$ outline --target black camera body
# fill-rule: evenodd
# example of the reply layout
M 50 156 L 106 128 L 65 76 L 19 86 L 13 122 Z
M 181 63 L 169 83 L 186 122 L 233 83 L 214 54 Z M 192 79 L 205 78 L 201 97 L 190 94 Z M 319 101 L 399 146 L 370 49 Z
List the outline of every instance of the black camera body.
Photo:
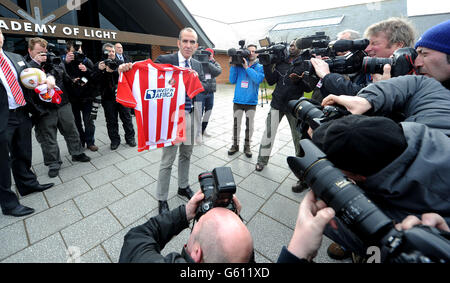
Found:
M 376 74 L 383 74 L 383 68 L 385 64 L 390 64 L 392 68 L 391 69 L 391 76 L 396 77 L 415 73 L 415 67 L 414 63 L 418 55 L 416 49 L 409 47 L 405 47 L 407 48 L 402 48 L 395 51 L 392 58 L 382 58 L 368 57 L 364 58 L 362 71 L 365 73 Z
M 202 192 L 204 193 L 204 199 L 197 209 L 196 216 L 197 220 L 203 215 L 210 210 L 215 207 L 224 207 L 229 209 L 235 212 L 237 211 L 235 205 L 233 201 L 233 196 L 236 192 L 236 186 L 231 169 L 230 167 L 220 167 L 215 169 L 211 172 L 205 172 L 199 175 L 198 177 Z
M 300 121 L 307 124 L 314 130 L 324 123 L 333 120 L 338 119 L 344 116 L 351 115 L 351 113 L 343 107 L 338 105 L 334 106 L 327 106 L 322 108 L 313 104 L 306 98 L 303 97 L 298 100 L 293 100 L 289 101 L 288 106 L 288 111 L 295 117 Z
M 380 248 L 382 262 L 393 262 L 397 263 L 414 262 L 427 262 L 450 263 L 450 233 L 428 227 L 418 226 L 406 231 L 399 231 L 395 229 L 393 221 L 382 212 L 371 200 L 367 198 L 362 189 L 348 180 L 346 176 L 330 162 L 326 159 L 326 155 L 309 140 L 301 140 L 301 147 L 305 153 L 303 157 L 289 157 L 287 161 L 292 171 L 300 180 L 304 180 L 311 188 L 317 197 L 323 200 L 326 204 L 334 209 L 337 217 L 343 221 L 367 246 L 376 246 Z
M 203 47 L 199 47 L 192 57 L 196 60 L 200 62 L 202 65 L 203 70 L 205 74 L 209 74 L 210 73 L 209 64 L 210 57 L 212 54 Z
M 103 61 L 107 67 L 109 67 L 111 70 L 116 71 L 120 65 L 121 62 L 115 59 L 110 59 L 108 55 L 109 52 L 108 51 L 104 51 L 103 56 L 104 61 Z
M 245 47 L 245 40 L 240 40 L 239 43 L 240 49 L 237 49 L 237 50 L 234 48 L 229 49 L 227 53 L 232 59 L 230 63 L 230 64 L 238 66 L 242 66 L 244 63 L 243 59 L 245 58 L 248 62 L 249 61 L 250 53 Z
M 269 39 L 267 37 L 264 41 L 268 44 L 264 48 L 256 51 L 257 54 L 259 54 L 258 58 L 260 64 L 265 65 L 277 64 L 283 62 L 284 62 L 288 59 L 289 55 L 288 47 L 289 49 L 289 44 L 285 42 L 277 43 L 271 43 Z M 262 39 L 260 42 L 263 41 Z

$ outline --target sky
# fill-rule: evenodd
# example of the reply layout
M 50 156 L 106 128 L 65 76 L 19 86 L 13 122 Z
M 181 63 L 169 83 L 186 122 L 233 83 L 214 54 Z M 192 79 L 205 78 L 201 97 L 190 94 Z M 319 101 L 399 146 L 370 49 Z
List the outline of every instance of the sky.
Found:
M 237 0 L 183 0 L 184 4 L 193 15 L 205 17 L 226 23 L 232 23 L 270 17 L 299 13 L 316 10 L 333 8 L 364 3 L 378 2 L 382 0 L 286 0 L 259 0 L 255 1 Z M 404 0 L 408 2 L 408 12 L 409 16 L 421 14 L 444 13 L 450 12 L 450 1 L 446 0 Z

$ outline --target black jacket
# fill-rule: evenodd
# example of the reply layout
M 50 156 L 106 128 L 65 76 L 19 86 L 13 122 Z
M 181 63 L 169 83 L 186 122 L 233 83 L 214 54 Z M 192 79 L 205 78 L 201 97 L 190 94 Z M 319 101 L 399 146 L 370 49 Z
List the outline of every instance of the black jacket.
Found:
M 103 100 L 116 101 L 116 93 L 118 85 L 119 74 L 117 70 L 111 73 L 107 73 L 106 69 L 102 71 L 98 68 L 99 62 L 95 65 L 93 73 L 91 77 L 92 82 L 96 85 L 96 89 L 101 96 Z
M 349 75 L 350 80 L 345 77 L 344 75 L 335 73 L 330 73 L 325 76 L 322 80 L 322 85 L 320 89 L 322 99 L 326 97 L 331 94 L 338 95 L 346 95 L 355 96 L 359 91 L 367 86 L 371 83 L 370 74 L 364 74 L 360 73 L 353 75 Z
M 69 97 L 70 101 L 75 103 L 84 102 L 88 102 L 92 101 L 97 95 L 95 84 L 92 79 L 93 72 L 95 67 L 92 61 L 88 58 L 85 59 L 82 64 L 86 66 L 87 70 L 86 72 L 82 72 L 79 68 L 79 65 L 73 61 L 70 63 L 66 63 L 65 56 L 62 57 L 64 64 L 65 68 L 69 77 L 70 77 L 71 81 L 67 86 L 69 93 Z M 87 79 L 88 83 L 83 86 L 81 86 L 73 82 L 74 79 L 83 77 Z
M 375 83 L 361 90 L 357 95 L 368 100 L 372 104 L 372 109 L 366 114 L 380 116 L 388 116 L 396 112 L 402 113 L 405 118 L 404 121 L 421 123 L 431 128 L 440 130 L 450 138 L 450 91 L 435 79 L 423 76 L 409 75 L 395 78 Z
M 56 86 L 60 88 L 63 93 L 61 95 L 61 104 L 56 104 L 42 101 L 36 93 L 33 97 L 33 99 L 36 104 L 41 106 L 45 109 L 53 109 L 58 108 L 65 105 L 69 102 L 69 95 L 66 87 L 71 81 L 69 76 L 68 76 L 64 66 L 62 63 L 58 65 L 51 65 L 51 67 L 45 70 L 35 61 L 27 54 L 24 58 L 27 62 L 31 68 L 37 68 L 42 70 L 48 75 L 55 77 Z
M 213 61 L 211 60 L 207 63 L 203 64 L 203 69 L 205 74 L 205 78 L 206 84 L 204 93 L 210 94 L 216 92 L 217 88 L 216 77 L 217 77 L 222 73 L 222 69 L 220 65 L 217 61 Z M 208 73 L 211 77 L 212 78 L 208 78 Z
M 126 234 L 118 263 L 179 263 L 194 262 L 190 256 L 183 249 L 182 254 L 172 253 L 165 257 L 161 255 L 161 251 L 171 239 L 185 229 L 189 227 L 189 223 L 186 217 L 186 210 L 185 205 L 183 205 L 167 213 L 161 214 L 152 218 L 146 223 L 132 229 Z
M 302 97 L 305 91 L 308 92 L 313 91 L 305 85 L 301 79 L 297 82 L 293 82 L 289 77 L 289 71 L 292 65 L 287 62 L 283 62 L 275 65 L 267 65 L 263 66 L 264 70 L 265 77 L 269 85 L 277 84 L 275 89 L 272 95 L 271 107 L 275 109 L 279 110 L 283 112 L 287 112 L 287 105 L 290 100 L 297 100 Z

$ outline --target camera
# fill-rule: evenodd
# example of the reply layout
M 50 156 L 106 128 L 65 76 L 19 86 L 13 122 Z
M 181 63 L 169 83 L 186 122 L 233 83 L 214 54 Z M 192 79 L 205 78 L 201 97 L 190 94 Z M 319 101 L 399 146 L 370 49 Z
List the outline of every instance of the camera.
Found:
M 206 48 L 202 46 L 203 47 L 199 47 L 198 49 L 192 57 L 198 61 L 202 64 L 203 70 L 205 74 L 209 74 L 210 73 L 209 64 L 209 60 L 212 53 L 204 49 Z
M 107 67 L 109 67 L 111 70 L 116 71 L 120 65 L 120 62 L 118 60 L 114 59 L 110 59 L 108 55 L 108 51 L 104 51 L 103 56 L 104 61 L 103 61 Z
M 392 58 L 381 58 L 367 57 L 363 59 L 363 66 L 362 71 L 365 73 L 375 74 L 373 73 L 383 74 L 383 68 L 385 64 L 390 64 L 392 68 L 391 69 L 391 76 L 395 77 L 412 74 L 415 72 L 415 68 L 414 63 L 418 55 L 416 49 L 409 47 L 405 48 L 402 48 L 395 51 Z
M 46 73 L 50 73 L 56 65 L 60 65 L 62 62 L 61 58 L 54 53 L 57 53 L 56 45 L 50 43 L 49 42 L 47 47 L 48 51 L 47 53 L 42 53 L 39 55 L 45 56 L 47 57 L 47 61 L 42 64 L 42 67 Z
M 314 130 L 324 123 L 333 120 L 340 118 L 344 116 L 351 115 L 351 113 L 342 106 L 327 106 L 322 108 L 313 104 L 306 98 L 303 97 L 298 100 L 292 100 L 288 102 L 288 111 L 295 117 L 299 120 L 307 124 Z
M 96 96 L 98 97 L 95 97 L 92 103 L 92 109 L 90 114 L 90 118 L 91 120 L 95 120 L 97 119 L 98 111 L 99 108 L 101 103 L 101 96 Z
M 422 226 L 417 226 L 407 231 L 399 231 L 395 229 L 393 221 L 389 218 L 366 196 L 361 188 L 354 184 L 338 169 L 326 159 L 326 155 L 309 140 L 301 140 L 301 146 L 305 154 L 301 157 L 288 157 L 287 161 L 294 174 L 301 180 L 305 180 L 312 189 L 315 195 L 335 210 L 336 216 L 340 219 L 362 240 L 364 244 L 370 246 L 374 245 L 381 248 L 381 262 L 404 263 L 415 262 L 419 263 L 430 262 L 446 263 L 450 262 L 450 233 L 433 228 Z
M 202 192 L 204 193 L 204 199 L 201 203 L 197 209 L 196 216 L 196 221 L 203 215 L 210 210 L 215 207 L 224 207 L 229 209 L 235 212 L 237 212 L 235 205 L 233 201 L 233 196 L 236 192 L 236 186 L 231 169 L 230 167 L 220 167 L 215 169 L 211 172 L 207 172 L 201 173 L 198 177 Z
M 230 63 L 231 64 L 235 65 L 240 66 L 244 63 L 243 59 L 245 58 L 248 62 L 250 54 L 250 52 L 246 49 L 245 48 L 245 40 L 240 40 L 239 43 L 240 49 L 237 50 L 234 48 L 229 49 L 227 53 L 232 59 Z
M 322 46 L 328 41 L 323 38 L 319 40 L 314 40 L 309 37 L 300 39 L 296 41 L 297 47 L 303 49 L 307 48 L 301 55 L 300 57 L 293 62 L 293 67 L 291 72 L 300 75 L 317 77 L 315 70 L 310 60 L 317 55 L 325 56 L 331 58 L 323 60 L 329 65 L 330 72 L 344 74 L 350 74 L 355 73 L 361 70 L 363 66 L 363 60 L 367 57 L 367 53 L 364 51 L 370 43 L 367 39 L 359 40 L 339 40 L 327 43 L 327 47 L 323 49 L 323 47 L 312 49 L 315 46 Z M 343 56 L 336 56 L 336 52 L 344 52 L 347 51 L 351 51 L 349 53 Z
M 286 61 L 289 56 L 288 47 L 288 43 L 284 42 L 276 44 L 275 43 L 271 43 L 269 38 L 264 39 L 260 41 L 260 45 L 266 47 L 255 52 L 259 55 L 259 63 L 263 65 L 267 65 L 276 64 Z

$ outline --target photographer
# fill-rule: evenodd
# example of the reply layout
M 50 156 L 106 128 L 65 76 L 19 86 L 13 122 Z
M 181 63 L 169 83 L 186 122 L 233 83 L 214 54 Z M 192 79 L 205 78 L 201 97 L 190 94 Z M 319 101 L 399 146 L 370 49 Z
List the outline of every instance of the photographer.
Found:
M 93 108 L 93 104 L 94 100 L 97 95 L 97 92 L 90 81 L 93 72 L 94 66 L 91 60 L 84 55 L 82 49 L 81 42 L 68 41 L 66 44 L 66 54 L 61 57 L 63 61 L 67 72 L 72 81 L 67 88 L 70 94 L 69 99 L 72 106 L 72 110 L 75 118 L 75 122 L 79 133 L 82 146 L 83 147 L 87 146 L 88 149 L 94 152 L 99 150 L 95 143 L 95 126 L 93 117 L 91 115 Z
M 327 224 L 335 227 L 336 223 L 333 219 L 335 213 L 333 209 L 326 206 L 322 200 L 317 201 L 314 194 L 311 190 L 305 196 L 300 205 L 294 233 L 288 246 L 283 248 L 278 259 L 277 263 L 299 263 L 312 262 L 318 251 L 321 245 L 324 230 Z M 408 230 L 418 225 L 423 225 L 437 228 L 443 231 L 450 232 L 448 225 L 442 217 L 435 213 L 426 213 L 421 216 L 421 219 L 411 215 L 406 218 L 395 226 L 397 230 L 401 231 Z
M 419 215 L 426 212 L 435 212 L 443 216 L 447 223 L 450 223 L 450 177 L 448 173 L 450 169 L 450 140 L 440 131 L 434 130 L 422 124 L 410 122 L 404 122 L 399 125 L 386 117 L 369 117 L 358 115 L 351 115 L 325 123 L 315 130 L 312 141 L 327 155 L 327 159 L 340 169 L 360 186 L 371 200 L 390 218 L 400 222 L 409 215 Z M 338 231 L 328 226 L 325 230 L 325 234 L 344 248 L 345 253 L 352 251 L 360 255 L 365 255 L 366 248 L 356 236 L 337 219 Z
M 303 96 L 305 90 L 307 92 L 312 91 L 300 80 L 295 82 L 289 79 L 289 73 L 291 69 L 291 63 L 300 55 L 300 51 L 295 44 L 295 39 L 290 43 L 289 52 L 289 57 L 282 62 L 276 64 L 264 65 L 264 71 L 265 77 L 269 85 L 277 84 L 272 96 L 271 108 L 267 116 L 266 123 L 266 128 L 260 146 L 256 167 L 256 171 L 262 171 L 268 163 L 279 124 L 285 115 L 291 128 L 296 155 L 299 156 L 301 152 L 300 143 L 301 135 L 297 129 L 297 119 L 285 108 L 290 100 L 296 100 Z M 300 181 L 291 188 L 295 192 L 301 192 L 303 187 Z
M 246 47 L 250 54 L 247 61 L 244 57 L 242 66 L 235 65 L 231 66 L 230 71 L 229 80 L 231 84 L 236 84 L 235 92 L 233 101 L 234 105 L 233 110 L 234 123 L 233 130 L 233 144 L 228 153 L 229 155 L 233 155 L 239 151 L 239 142 L 241 125 L 243 113 L 244 111 L 246 114 L 246 125 L 245 138 L 244 153 L 249 159 L 253 156 L 250 148 L 250 144 L 254 128 L 254 121 L 256 109 L 256 105 L 258 104 L 258 99 L 259 85 L 264 81 L 264 73 L 263 66 L 257 62 L 257 53 L 256 55 L 257 46 L 252 44 Z M 231 63 L 232 58 L 230 58 Z
M 367 28 L 365 32 L 365 37 L 369 39 L 370 43 L 365 50 L 370 57 L 387 58 L 391 57 L 397 49 L 407 47 L 412 47 L 414 42 L 414 30 L 411 24 L 404 20 L 399 18 L 390 18 L 390 19 L 374 24 Z M 329 66 L 325 61 L 312 57 L 311 62 L 317 75 L 322 80 L 321 93 L 323 98 L 330 94 L 341 95 L 355 95 L 363 88 L 372 83 L 382 79 L 382 75 L 378 74 L 372 74 L 372 75 L 360 73 L 351 77 L 351 80 L 346 80 L 344 76 L 340 74 L 330 72 Z M 386 65 L 384 69 L 384 76 L 390 73 L 390 66 Z
M 197 208 L 203 199 L 205 195 L 199 190 L 188 203 L 168 212 L 152 218 L 146 223 L 130 230 L 125 237 L 119 260 L 120 263 L 223 263 L 245 263 L 250 261 L 253 251 L 253 241 L 249 231 L 237 214 L 228 209 L 220 207 L 213 208 L 201 217 L 194 227 L 187 243 L 180 254 L 176 253 L 171 253 L 165 257 L 161 255 L 161 251 L 172 238 L 188 227 L 190 222 L 196 215 Z M 240 203 L 235 196 L 233 199 L 240 213 Z
M 99 89 L 102 99 L 102 105 L 104 109 L 108 133 L 108 135 L 111 141 L 111 150 L 115 150 L 120 146 L 121 140 L 119 133 L 118 115 L 120 117 L 125 133 L 125 139 L 127 144 L 131 147 L 136 147 L 135 135 L 130 110 L 122 105 L 116 102 L 116 94 L 118 83 L 119 74 L 117 70 L 120 62 L 116 60 L 114 45 L 107 43 L 103 45 L 102 49 L 105 60 L 98 62 L 94 69 L 93 80 L 99 85 Z
M 60 95 L 61 99 L 59 104 L 48 102 L 40 99 L 40 95 L 34 96 L 35 101 L 41 105 L 48 113 L 40 117 L 35 127 L 36 138 L 41 146 L 44 158 L 44 164 L 50 168 L 48 174 L 50 178 L 55 178 L 59 173 L 60 168 L 62 164 L 57 138 L 58 129 L 65 138 L 66 144 L 73 161 L 84 162 L 89 162 L 90 158 L 83 152 L 78 132 L 76 128 L 75 122 L 65 85 L 71 81 L 58 57 L 54 56 L 53 60 L 58 61 L 60 63 L 50 61 L 48 57 L 47 50 L 48 42 L 41 38 L 32 38 L 29 42 L 28 54 L 25 59 L 31 67 L 41 69 L 47 73 L 55 77 L 56 85 L 62 92 Z
M 322 106 L 338 104 L 344 106 L 353 114 L 362 114 L 374 116 L 389 116 L 393 113 L 399 113 L 402 117 L 401 121 L 421 123 L 431 128 L 440 130 L 449 137 L 450 135 L 450 125 L 448 121 L 450 120 L 450 91 L 433 78 L 428 78 L 424 76 L 403 76 L 379 82 L 371 85 L 361 90 L 357 96 L 342 96 L 330 95 L 324 99 Z
M 443 84 L 448 89 L 450 89 L 450 37 L 449 33 L 450 25 L 450 20 L 449 20 L 431 28 L 424 33 L 415 46 L 418 56 L 414 62 L 419 74 L 434 78 Z
M 214 55 L 214 51 L 210 47 L 204 50 L 210 53 L 208 68 L 203 68 L 204 70 L 206 83 L 205 86 L 205 92 L 201 93 L 196 96 L 196 103 L 200 103 L 201 107 L 197 108 L 199 112 L 201 128 L 199 127 L 198 131 L 202 130 L 200 134 L 208 137 L 211 136 L 205 132 L 211 115 L 214 103 L 214 94 L 217 88 L 216 82 L 216 78 L 222 73 L 222 69 L 219 63 L 215 60 Z M 196 136 L 200 136 L 199 134 Z

